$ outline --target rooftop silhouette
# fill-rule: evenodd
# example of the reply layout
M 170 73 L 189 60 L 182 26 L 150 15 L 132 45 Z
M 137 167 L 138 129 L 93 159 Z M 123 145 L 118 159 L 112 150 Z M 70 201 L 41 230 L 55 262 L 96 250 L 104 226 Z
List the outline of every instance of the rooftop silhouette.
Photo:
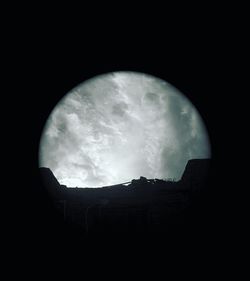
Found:
M 66 221 L 77 225 L 86 232 L 113 231 L 126 231 L 131 228 L 135 231 L 135 229 L 142 231 L 146 228 L 151 230 L 164 229 L 172 219 L 189 207 L 195 197 L 202 189 L 206 181 L 207 176 L 210 163 L 210 159 L 193 159 L 188 161 L 180 181 L 157 179 L 148 179 L 142 176 L 138 179 L 134 179 L 129 182 L 97 188 L 68 188 L 64 185 L 60 184 L 52 172 L 49 168 L 39 168 L 44 184 L 52 195 L 54 199 L 56 208 L 63 216 Z

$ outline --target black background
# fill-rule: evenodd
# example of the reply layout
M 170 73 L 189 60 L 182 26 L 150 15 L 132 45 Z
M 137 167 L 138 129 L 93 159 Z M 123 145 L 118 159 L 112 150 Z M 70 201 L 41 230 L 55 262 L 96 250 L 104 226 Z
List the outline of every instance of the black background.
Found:
M 86 270 L 86 264 L 93 264 L 97 269 L 99 264 L 103 264 L 116 262 L 121 265 L 124 271 L 142 265 L 142 273 L 146 270 L 144 264 L 160 266 L 170 260 L 177 265 L 182 263 L 197 267 L 199 263 L 208 265 L 207 259 L 211 261 L 219 260 L 219 255 L 228 251 L 228 226 L 232 227 L 231 209 L 229 205 L 229 186 L 224 182 L 225 177 L 229 146 L 225 141 L 228 127 L 224 111 L 225 103 L 230 103 L 230 98 L 225 89 L 225 84 L 228 78 L 228 65 L 224 23 L 212 22 L 210 16 L 202 14 L 196 19 L 186 18 L 180 21 L 181 15 L 167 22 L 164 15 L 154 16 L 143 20 L 139 19 L 132 23 L 128 15 L 125 21 L 118 18 L 111 19 L 106 26 L 107 18 L 100 19 L 89 17 L 82 22 L 86 15 L 86 10 L 83 17 L 78 17 L 79 22 L 71 28 L 69 17 L 63 16 L 60 22 L 52 20 L 53 16 L 41 16 L 33 29 L 31 26 L 36 17 L 26 23 L 23 31 L 18 34 L 19 47 L 13 49 L 18 58 L 15 70 L 21 78 L 22 93 L 16 95 L 18 117 L 22 118 L 21 125 L 15 129 L 22 149 L 18 167 L 18 189 L 21 193 L 14 211 L 15 223 L 14 227 L 18 232 L 18 238 L 13 231 L 13 238 L 21 248 L 20 253 L 26 252 L 31 259 L 40 260 L 51 260 L 52 267 L 65 261 L 68 267 L 82 261 L 82 268 Z M 38 172 L 38 154 L 40 137 L 47 118 L 58 101 L 70 90 L 83 81 L 96 75 L 117 70 L 127 70 L 147 73 L 163 79 L 175 86 L 188 97 L 197 108 L 205 123 L 210 137 L 212 152 L 212 169 L 208 187 L 198 203 L 194 207 L 194 223 L 185 231 L 170 237 L 113 237 L 105 241 L 101 238 L 85 241 L 81 239 L 80 234 L 64 225 L 53 208 L 52 202 L 47 192 L 41 184 Z M 108 265 L 103 270 L 111 270 Z

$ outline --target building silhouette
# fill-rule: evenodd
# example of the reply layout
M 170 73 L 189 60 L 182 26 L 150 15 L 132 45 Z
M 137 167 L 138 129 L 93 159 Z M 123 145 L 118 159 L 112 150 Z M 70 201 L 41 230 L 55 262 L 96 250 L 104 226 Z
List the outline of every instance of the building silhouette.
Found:
M 176 182 L 159 179 L 148 179 L 142 176 L 127 183 L 99 188 L 69 188 L 59 183 L 49 168 L 39 168 L 44 184 L 48 189 L 54 201 L 55 208 L 61 215 L 67 224 L 79 227 L 86 235 L 90 235 L 98 233 L 105 233 L 128 232 L 134 233 L 141 232 L 160 232 L 169 231 L 172 225 L 183 221 L 192 206 L 197 194 L 204 188 L 208 174 L 210 163 L 210 159 L 193 159 L 188 161 L 183 174 L 180 180 Z

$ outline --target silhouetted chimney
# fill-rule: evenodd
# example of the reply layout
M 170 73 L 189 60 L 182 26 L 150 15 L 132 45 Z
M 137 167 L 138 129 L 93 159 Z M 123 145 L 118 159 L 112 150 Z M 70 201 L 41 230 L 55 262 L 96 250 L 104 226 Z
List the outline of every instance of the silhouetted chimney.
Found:
M 47 188 L 49 188 L 51 191 L 56 189 L 60 187 L 60 184 L 56 178 L 53 173 L 50 169 L 45 167 L 41 167 L 40 169 L 40 173 L 42 178 L 42 180 Z
M 199 189 L 204 183 L 208 175 L 210 164 L 210 159 L 191 159 L 193 160 L 189 160 L 185 168 L 184 172 L 182 176 L 181 181 L 187 188 L 195 189 Z

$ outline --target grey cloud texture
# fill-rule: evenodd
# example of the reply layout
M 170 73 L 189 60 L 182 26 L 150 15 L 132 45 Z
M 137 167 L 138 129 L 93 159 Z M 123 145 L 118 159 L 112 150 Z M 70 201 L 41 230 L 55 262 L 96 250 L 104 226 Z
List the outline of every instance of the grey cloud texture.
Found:
M 58 179 L 60 183 L 68 186 L 95 187 L 119 183 L 143 176 L 150 178 L 180 178 L 187 161 L 194 158 L 210 158 L 210 148 L 207 133 L 202 121 L 196 109 L 179 91 L 169 84 L 157 78 L 145 74 L 130 72 L 117 72 L 96 77 L 78 86 L 65 96 L 57 105 L 49 117 L 43 132 L 40 145 L 40 166 L 49 167 Z

